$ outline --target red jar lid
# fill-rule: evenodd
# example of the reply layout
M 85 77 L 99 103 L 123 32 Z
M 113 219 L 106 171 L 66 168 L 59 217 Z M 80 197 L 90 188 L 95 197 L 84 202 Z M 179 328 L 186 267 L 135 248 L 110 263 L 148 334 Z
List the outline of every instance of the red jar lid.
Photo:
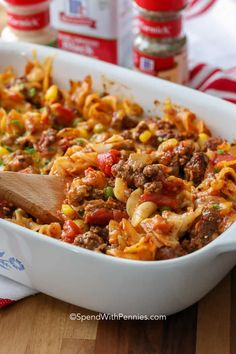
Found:
M 189 0 L 136 0 L 134 1 L 138 4 L 137 5 L 144 9 L 151 11 L 161 12 L 170 11 L 178 11 L 182 9 L 187 5 L 188 1 Z
M 5 2 L 11 5 L 16 6 L 25 6 L 29 5 L 28 6 L 34 5 L 48 1 L 46 0 L 5 0 Z

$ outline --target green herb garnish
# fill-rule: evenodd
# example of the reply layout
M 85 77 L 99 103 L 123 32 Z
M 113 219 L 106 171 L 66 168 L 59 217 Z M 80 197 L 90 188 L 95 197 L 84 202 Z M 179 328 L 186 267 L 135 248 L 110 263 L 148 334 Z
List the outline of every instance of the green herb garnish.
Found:
M 160 208 L 161 213 L 165 211 L 170 211 L 171 209 L 171 208 L 167 206 L 164 206 Z
M 212 208 L 218 210 L 220 209 L 220 205 L 218 204 L 214 204 L 213 203 Z
M 31 99 L 32 98 L 36 95 L 37 92 L 35 87 L 33 87 L 29 89 L 28 91 L 28 95 Z
M 226 152 L 225 151 L 221 149 L 216 152 L 220 155 L 222 155 Z
M 22 126 L 21 122 L 18 120 L 11 120 L 11 124 L 12 124 L 19 127 Z
M 83 208 L 82 208 L 78 210 L 78 214 L 81 218 L 82 217 L 84 216 L 84 212 L 85 212 Z
M 29 154 L 32 154 L 36 152 L 36 149 L 33 147 L 27 147 L 23 150 Z
M 25 88 L 25 84 L 21 83 L 21 85 L 20 83 L 18 87 L 20 91 L 23 91 Z
M 0 166 L 4 166 L 5 165 L 2 159 L 0 159 Z
M 218 168 L 214 168 L 214 173 L 216 173 L 220 172 L 220 169 Z
M 72 125 L 73 127 L 77 127 L 79 123 L 80 123 L 84 120 L 81 118 L 75 118 L 73 121 Z
M 85 146 L 85 140 L 82 138 L 78 138 L 74 139 L 74 143 L 75 142 L 78 144 L 83 146 L 84 144 Z
M 47 166 L 51 161 L 52 160 L 46 159 L 44 163 L 45 166 Z

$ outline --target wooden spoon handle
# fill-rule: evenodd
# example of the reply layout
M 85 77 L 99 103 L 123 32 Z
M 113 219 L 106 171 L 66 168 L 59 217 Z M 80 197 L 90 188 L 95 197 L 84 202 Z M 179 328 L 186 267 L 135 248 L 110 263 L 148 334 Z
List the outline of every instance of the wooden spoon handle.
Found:
M 65 190 L 66 184 L 63 178 L 56 176 L 50 176 L 27 174 L 11 172 L 0 172 L 0 198 L 8 202 L 12 203 L 16 206 L 21 208 L 31 215 L 39 219 L 42 223 L 61 222 L 61 219 L 58 213 L 65 198 Z

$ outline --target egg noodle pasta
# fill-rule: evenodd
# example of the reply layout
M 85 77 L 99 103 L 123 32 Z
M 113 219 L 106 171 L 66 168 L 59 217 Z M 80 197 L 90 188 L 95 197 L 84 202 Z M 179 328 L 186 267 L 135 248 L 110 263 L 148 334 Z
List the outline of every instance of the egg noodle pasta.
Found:
M 203 121 L 198 120 L 194 113 L 186 108 L 175 106 L 169 99 L 165 100 L 162 117 L 147 115 L 139 104 L 105 92 L 94 92 L 92 78 L 89 74 L 81 81 L 71 80 L 69 89 L 65 90 L 53 83 L 52 72 L 52 58 L 46 58 L 44 62 L 39 62 L 35 52 L 32 59 L 27 62 L 23 76 L 18 77 L 12 68 L 7 68 L 0 75 L 0 166 L 2 171 L 10 171 L 21 173 L 64 176 L 68 178 L 66 198 L 58 213 L 63 222 L 44 225 L 27 213 L 4 200 L 0 200 L 0 217 L 50 237 L 81 247 L 111 256 L 137 260 L 161 260 L 183 256 L 201 248 L 212 241 L 228 228 L 236 219 L 236 145 L 218 137 L 213 137 Z

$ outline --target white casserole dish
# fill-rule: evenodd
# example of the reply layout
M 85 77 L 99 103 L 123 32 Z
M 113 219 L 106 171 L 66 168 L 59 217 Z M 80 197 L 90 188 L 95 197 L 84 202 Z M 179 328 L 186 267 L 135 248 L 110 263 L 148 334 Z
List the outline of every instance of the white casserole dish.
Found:
M 236 263 L 236 223 L 216 240 L 200 250 L 184 257 L 172 260 L 149 262 L 126 260 L 103 255 L 61 242 L 0 219 L 0 274 L 52 296 L 76 305 L 98 311 L 109 313 L 142 314 L 172 314 L 189 306 L 200 299 L 217 284 Z M 95 87 L 99 89 L 104 81 L 104 75 L 111 80 L 123 83 L 114 87 L 119 91 L 131 96 L 146 109 L 153 107 L 154 99 L 163 100 L 169 96 L 174 102 L 188 107 L 204 119 L 213 132 L 229 139 L 236 137 L 236 107 L 229 103 L 184 87 L 88 58 L 49 48 L 24 44 L 14 44 L 0 43 L 0 69 L 12 64 L 21 74 L 26 60 L 25 56 L 30 57 L 33 47 L 37 49 L 39 58 L 44 58 L 49 55 L 55 56 L 54 71 L 54 76 L 60 85 L 65 85 L 69 79 L 81 79 L 88 74 L 92 74 L 94 79 Z

